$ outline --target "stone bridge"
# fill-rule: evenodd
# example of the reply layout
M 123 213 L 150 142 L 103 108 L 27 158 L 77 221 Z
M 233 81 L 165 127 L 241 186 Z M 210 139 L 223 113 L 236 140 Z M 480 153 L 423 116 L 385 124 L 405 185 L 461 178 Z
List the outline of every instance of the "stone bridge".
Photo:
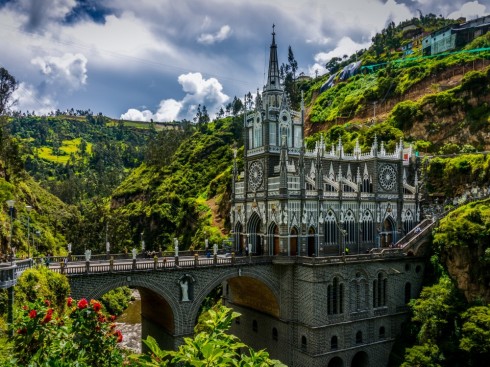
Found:
M 156 260 L 138 260 L 102 262 L 71 263 L 52 269 L 65 273 L 68 277 L 74 298 L 100 299 L 104 294 L 113 289 L 124 286 L 139 290 L 141 296 L 142 312 L 142 338 L 151 335 L 156 338 L 163 347 L 172 349 L 183 342 L 183 337 L 192 335 L 203 302 L 215 288 L 226 282 L 240 289 L 241 304 L 275 316 L 279 316 L 280 281 L 276 270 L 272 265 L 272 257 L 205 258 L 197 257 L 184 260 L 178 257 L 174 259 L 160 258 Z

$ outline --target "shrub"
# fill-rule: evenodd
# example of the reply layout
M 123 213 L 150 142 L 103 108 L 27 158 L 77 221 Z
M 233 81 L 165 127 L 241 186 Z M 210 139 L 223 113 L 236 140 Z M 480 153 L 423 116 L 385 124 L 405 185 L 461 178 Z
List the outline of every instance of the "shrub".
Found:
M 132 300 L 132 290 L 128 287 L 120 287 L 110 291 L 101 297 L 101 301 L 104 305 L 108 312 L 115 315 L 121 315 L 128 306 L 130 301 Z
M 13 354 L 9 361 L 8 366 L 48 366 L 109 367 L 122 365 L 122 356 L 120 351 L 117 347 L 117 343 L 123 340 L 120 330 L 115 330 L 114 317 L 107 317 L 103 312 L 103 307 L 99 301 L 82 299 L 78 302 L 68 297 L 66 304 L 67 311 L 57 311 L 48 300 L 31 302 L 24 305 L 20 310 L 14 323 Z

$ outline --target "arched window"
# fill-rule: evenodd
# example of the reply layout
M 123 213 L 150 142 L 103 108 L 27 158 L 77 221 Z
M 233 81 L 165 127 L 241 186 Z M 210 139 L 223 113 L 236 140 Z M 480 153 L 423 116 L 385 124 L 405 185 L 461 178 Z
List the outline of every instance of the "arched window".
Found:
M 385 337 L 385 327 L 383 326 L 382 325 L 379 329 L 379 339 L 384 339 Z
M 333 277 L 332 284 L 327 286 L 327 314 L 332 315 L 339 314 L 343 314 L 343 296 L 344 288 L 342 283 L 339 283 L 338 277 Z
M 336 336 L 332 336 L 331 341 L 331 349 L 333 350 L 338 348 L 338 337 Z
M 303 335 L 301 338 L 301 349 L 304 351 L 308 350 L 307 349 L 307 340 L 306 336 Z
M 365 210 L 362 216 L 361 228 L 360 235 L 360 241 L 364 243 L 373 242 L 374 242 L 374 233 L 373 218 L 372 214 L 369 210 Z
M 361 344 L 363 342 L 362 331 L 357 331 L 356 336 L 356 344 Z
M 335 215 L 332 211 L 328 211 L 326 216 L 325 217 L 325 244 L 328 245 L 338 245 L 338 228 Z
M 355 218 L 353 213 L 350 209 L 346 214 L 345 219 L 345 231 L 346 229 L 345 243 L 351 245 L 355 243 L 356 241 L 356 235 L 355 237 L 356 232 L 355 228 L 356 228 L 355 222 Z
M 405 304 L 408 304 L 410 302 L 411 296 L 411 283 L 409 282 L 408 281 L 405 285 Z
M 278 339 L 278 332 L 276 328 L 274 327 L 272 330 L 272 339 L 275 341 L 279 340 Z
M 252 327 L 252 328 L 254 332 L 258 332 L 258 325 L 256 320 L 253 320 Z
M 405 214 L 405 220 L 403 223 L 403 225 L 405 233 L 411 232 L 409 231 L 412 230 L 414 226 L 414 218 L 413 214 L 411 210 L 407 210 Z
M 379 273 L 377 279 L 373 281 L 373 306 L 374 308 L 386 306 L 387 302 L 386 293 L 387 295 L 387 277 L 383 273 Z

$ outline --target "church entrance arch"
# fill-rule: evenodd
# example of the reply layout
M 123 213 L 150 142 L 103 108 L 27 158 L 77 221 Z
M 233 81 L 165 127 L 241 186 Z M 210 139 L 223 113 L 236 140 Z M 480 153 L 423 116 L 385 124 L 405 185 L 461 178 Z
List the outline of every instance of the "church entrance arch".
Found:
M 296 227 L 294 227 L 291 229 L 290 236 L 290 244 L 289 255 L 292 256 L 297 256 L 298 238 L 298 231 Z
M 351 367 L 369 367 L 369 358 L 367 353 L 363 351 L 362 351 L 355 354 L 352 360 Z
M 262 255 L 262 248 L 261 227 L 262 223 L 260 218 L 257 213 L 253 213 L 249 221 L 248 227 L 249 239 L 249 251 L 254 254 L 258 255 Z
M 333 357 L 328 364 L 328 367 L 344 367 L 344 365 L 343 360 L 339 357 Z
M 279 255 L 280 253 L 279 229 L 279 228 L 276 223 L 272 223 L 269 228 L 268 234 L 269 234 L 268 238 L 268 242 L 270 247 L 272 250 L 272 255 Z
M 387 216 L 384 221 L 382 231 L 380 232 L 381 240 L 381 247 L 388 247 L 394 243 L 395 239 L 395 230 L 396 226 L 394 221 L 392 217 L 391 216 Z
M 308 240 L 307 238 L 308 246 L 308 252 L 307 256 L 314 256 L 316 252 L 315 249 L 315 242 L 316 236 L 315 229 L 312 227 L 310 227 L 308 231 Z

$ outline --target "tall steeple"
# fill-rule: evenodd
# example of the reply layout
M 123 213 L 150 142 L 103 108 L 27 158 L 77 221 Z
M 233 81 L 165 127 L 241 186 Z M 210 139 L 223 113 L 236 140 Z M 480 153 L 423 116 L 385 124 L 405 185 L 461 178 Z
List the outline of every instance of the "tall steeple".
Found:
M 268 77 L 267 84 L 264 90 L 281 90 L 280 83 L 280 78 L 278 61 L 277 52 L 277 46 L 275 42 L 275 25 L 273 25 L 272 39 L 272 43 L 270 47 L 270 57 L 269 62 Z

